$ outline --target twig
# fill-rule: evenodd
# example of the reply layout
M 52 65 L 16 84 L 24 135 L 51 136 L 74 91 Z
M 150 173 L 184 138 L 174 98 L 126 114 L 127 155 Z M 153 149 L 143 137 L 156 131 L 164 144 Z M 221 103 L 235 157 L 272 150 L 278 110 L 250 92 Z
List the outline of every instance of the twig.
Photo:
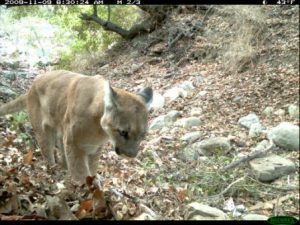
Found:
M 133 197 L 127 194 L 128 193 L 121 192 L 117 190 L 114 188 L 110 188 L 110 191 L 119 196 L 120 197 L 126 197 L 134 201 L 135 205 L 136 204 L 147 213 L 153 217 L 157 218 L 162 219 L 162 218 L 159 214 L 155 212 L 144 204 L 143 203 L 142 204 L 140 200 L 135 197 Z M 114 213 L 111 206 L 110 207 L 111 212 L 112 210 L 112 214 L 114 214 Z
M 206 197 L 204 198 L 217 198 L 223 195 L 235 184 L 243 180 L 244 180 L 247 175 L 246 175 L 242 177 L 233 182 L 226 187 L 223 191 L 218 194 Z
M 93 5 L 93 16 L 95 16 L 96 18 L 97 14 L 97 6 L 95 5 Z
M 124 192 L 121 192 L 119 191 L 114 188 L 110 188 L 110 191 L 117 195 L 117 196 L 122 197 L 126 197 L 130 199 L 135 203 L 137 204 L 141 201 L 135 197 L 132 196 Z
M 224 167 L 223 167 L 222 171 L 224 172 L 234 168 L 238 166 L 242 163 L 249 161 L 262 155 L 274 149 L 275 146 L 273 142 L 271 141 L 270 145 L 265 149 L 261 150 L 259 150 L 252 152 L 246 156 L 244 156 L 237 160 Z
M 251 177 L 248 178 L 255 182 L 259 184 L 260 185 L 274 189 L 278 190 L 279 191 L 285 191 L 283 192 L 290 191 L 294 191 L 299 189 L 299 187 L 297 186 L 281 187 L 272 186 L 272 185 L 260 182 L 259 180 L 254 179 Z
M 159 218 L 160 217 L 156 214 L 158 213 L 156 213 L 151 209 L 145 205 L 141 203 L 139 203 L 140 208 L 142 209 L 153 217 L 155 218 Z
M 168 44 L 168 46 L 169 50 L 172 46 L 173 47 L 174 44 L 180 39 L 184 36 L 184 35 L 183 31 L 180 31 L 178 35 Z
M 108 14 L 107 19 L 108 22 L 110 22 L 111 14 L 111 8 L 109 4 L 107 7 Z
M 112 206 L 110 202 L 107 203 L 107 204 L 111 213 L 115 220 L 119 220 L 118 219 L 117 215 Z
M 210 6 L 206 12 L 201 22 L 202 26 L 203 25 L 207 18 L 208 14 L 211 10 L 213 6 Z
M 124 197 L 124 195 L 115 189 L 114 188 L 110 188 L 110 191 L 114 193 L 115 194 L 120 197 Z

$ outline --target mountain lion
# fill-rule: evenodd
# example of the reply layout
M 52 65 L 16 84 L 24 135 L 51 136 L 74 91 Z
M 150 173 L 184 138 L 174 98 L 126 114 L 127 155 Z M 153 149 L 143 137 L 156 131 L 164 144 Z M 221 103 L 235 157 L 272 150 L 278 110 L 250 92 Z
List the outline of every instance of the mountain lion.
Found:
M 54 165 L 56 160 L 55 151 L 60 150 L 62 154 L 62 163 L 67 168 L 74 180 L 83 182 L 87 176 L 96 174 L 101 146 L 109 140 L 112 142 L 115 152 L 119 155 L 124 155 L 128 157 L 135 157 L 138 152 L 138 147 L 147 130 L 147 115 L 148 117 L 147 105 L 151 102 L 153 93 L 152 89 L 148 87 L 135 94 L 116 88 L 112 88 L 108 82 L 98 75 L 94 76 L 87 76 L 67 71 L 59 70 L 50 72 L 37 76 L 30 89 L 27 93 L 10 102 L 0 106 L 0 116 L 19 111 L 26 108 L 39 145 L 44 159 L 47 160 L 50 166 Z

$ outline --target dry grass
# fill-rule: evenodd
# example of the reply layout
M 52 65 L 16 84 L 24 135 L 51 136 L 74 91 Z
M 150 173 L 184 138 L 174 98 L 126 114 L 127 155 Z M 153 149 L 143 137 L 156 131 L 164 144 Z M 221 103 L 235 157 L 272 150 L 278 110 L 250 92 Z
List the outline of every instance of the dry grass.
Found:
M 264 12 L 264 8 L 259 6 L 225 6 L 221 8 L 216 8 L 219 12 L 217 13 L 223 20 L 220 25 L 218 33 L 216 43 L 219 42 L 220 49 L 219 58 L 224 66 L 225 70 L 232 73 L 241 72 L 248 66 L 255 63 L 258 59 L 257 57 L 258 53 L 261 48 L 265 35 L 265 23 L 266 15 Z
M 86 71 L 89 71 L 89 68 L 95 68 L 100 66 L 101 68 L 101 63 L 103 58 L 104 58 L 103 53 L 98 51 L 98 52 L 89 53 L 87 52 L 78 54 L 74 56 L 74 60 L 70 63 L 70 69 L 73 71 L 84 74 L 88 75 L 90 74 L 86 74 Z

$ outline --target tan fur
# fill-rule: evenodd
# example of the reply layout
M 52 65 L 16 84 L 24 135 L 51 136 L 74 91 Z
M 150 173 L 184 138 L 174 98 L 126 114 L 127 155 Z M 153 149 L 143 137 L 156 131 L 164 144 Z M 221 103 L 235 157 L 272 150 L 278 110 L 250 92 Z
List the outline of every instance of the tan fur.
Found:
M 100 76 L 87 76 L 67 71 L 53 71 L 38 76 L 33 83 L 27 94 L 21 96 L 15 100 L 0 107 L 0 116 L 27 108 L 28 114 L 43 156 L 50 165 L 54 165 L 55 161 L 54 151 L 58 148 L 62 151 L 62 160 L 75 180 L 84 181 L 86 176 L 95 174 L 97 170 L 99 155 L 101 152 L 101 146 L 110 139 L 114 146 L 117 153 L 131 157 L 136 157 L 138 150 L 138 146 L 147 129 L 147 110 L 143 96 L 133 94 L 123 90 L 116 88 L 111 89 L 114 95 L 106 95 L 111 97 L 113 104 L 109 105 L 104 101 L 105 97 L 105 80 Z M 120 134 L 125 131 L 125 136 Z
M 18 97 L 18 98 L 0 107 L 0 116 L 1 116 L 15 112 L 20 111 L 26 108 L 26 106 L 27 94 L 25 94 Z

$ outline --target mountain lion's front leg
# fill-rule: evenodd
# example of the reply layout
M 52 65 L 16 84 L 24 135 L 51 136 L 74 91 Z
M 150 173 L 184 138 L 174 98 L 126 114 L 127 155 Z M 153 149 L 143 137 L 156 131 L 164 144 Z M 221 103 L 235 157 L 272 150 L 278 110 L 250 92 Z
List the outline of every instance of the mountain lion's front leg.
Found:
M 88 163 L 92 177 L 93 176 L 97 174 L 97 170 L 99 165 L 99 160 L 102 148 L 102 146 L 97 149 L 97 150 L 94 154 L 90 154 L 88 157 Z
M 68 171 L 73 179 L 81 183 L 84 183 L 86 179 L 86 176 L 91 176 L 88 164 L 88 155 L 82 150 L 76 146 L 72 142 L 68 141 L 68 138 L 65 138 L 64 143 L 64 147 L 67 164 L 68 168 Z

